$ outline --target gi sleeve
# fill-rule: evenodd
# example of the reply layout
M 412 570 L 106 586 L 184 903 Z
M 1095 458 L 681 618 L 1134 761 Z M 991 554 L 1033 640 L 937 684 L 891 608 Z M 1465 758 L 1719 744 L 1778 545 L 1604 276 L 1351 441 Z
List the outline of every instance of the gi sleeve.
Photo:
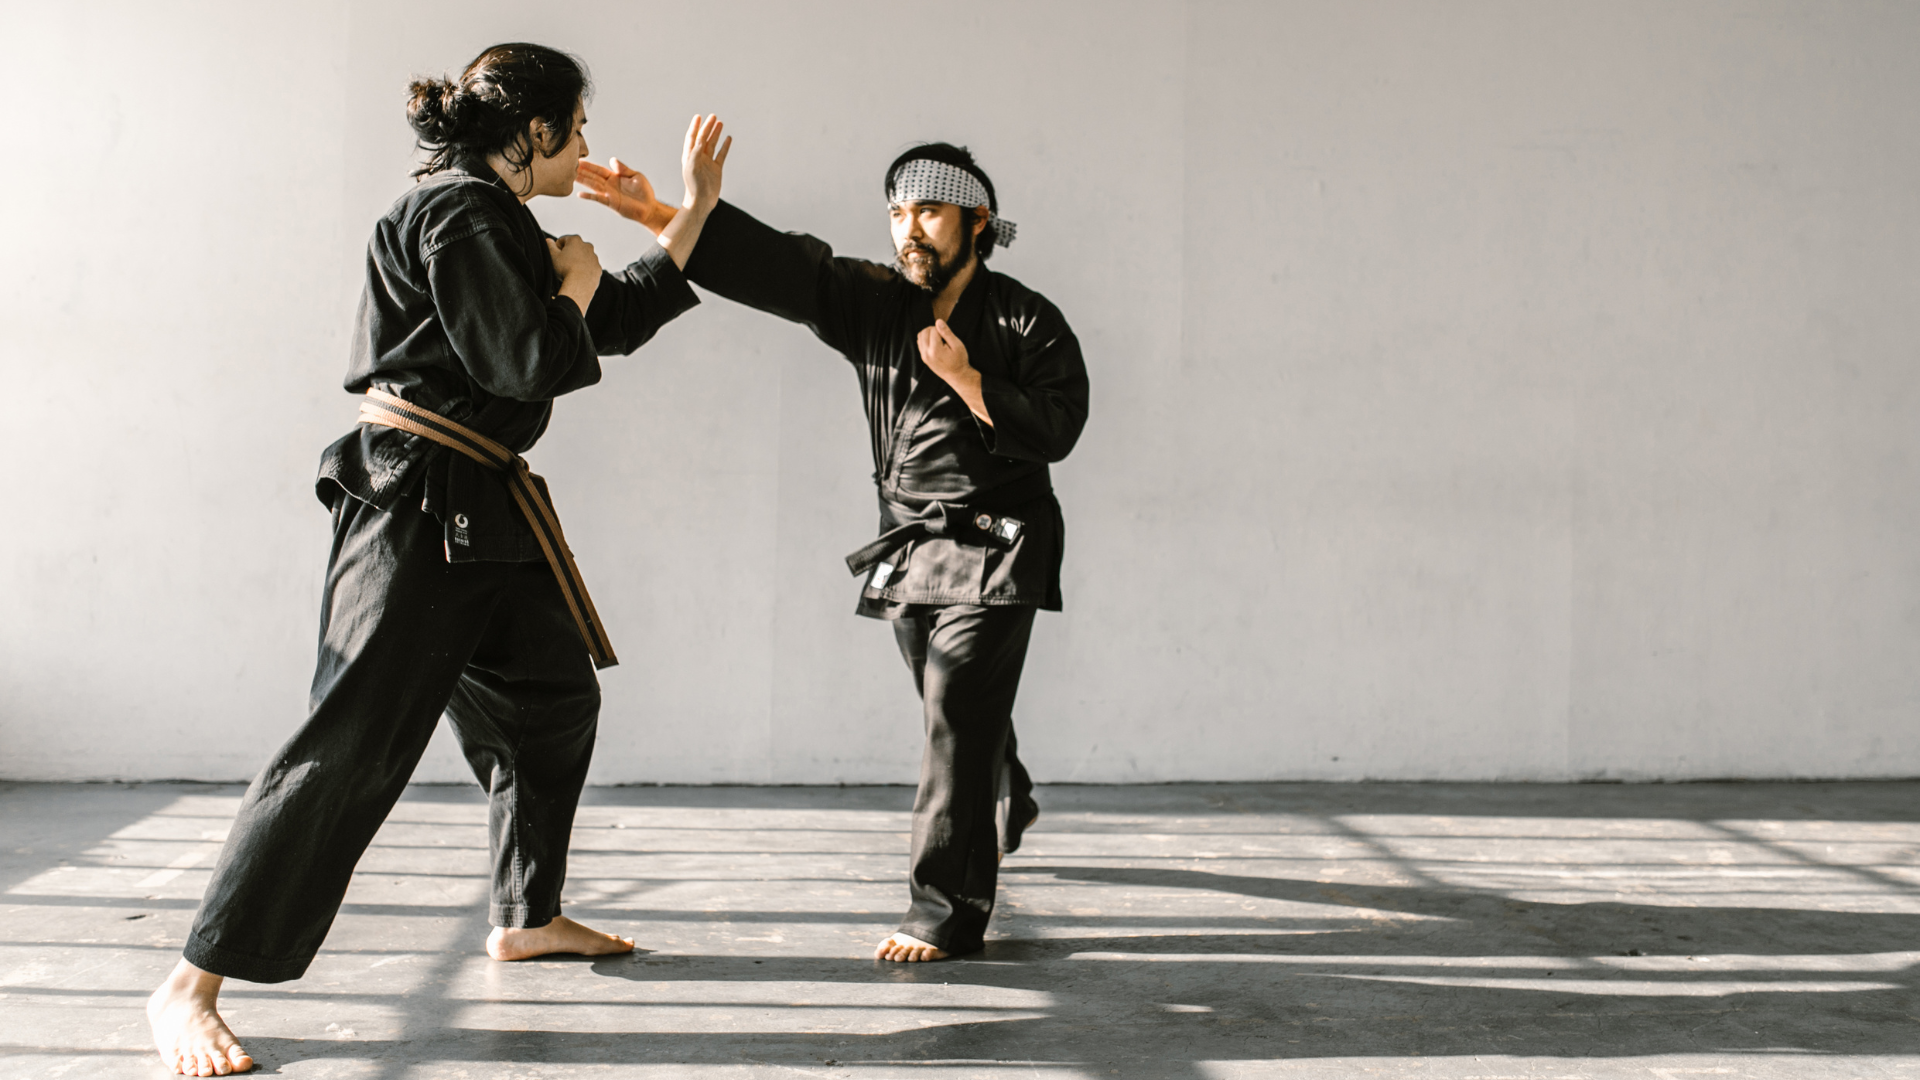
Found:
M 829 245 L 810 235 L 778 232 L 723 200 L 712 210 L 686 266 L 686 277 L 696 284 L 726 298 L 809 327 L 826 345 L 852 357 L 860 352 L 866 331 L 877 322 L 873 314 L 895 285 L 894 275 L 886 268 L 864 260 L 835 257 Z
M 471 377 L 490 394 L 523 401 L 544 401 L 600 381 L 601 369 L 584 316 L 571 298 L 539 296 L 518 264 L 524 259 L 509 233 L 501 227 L 486 227 L 426 253 L 427 274 L 435 310 L 458 358 Z
M 1089 411 L 1089 381 L 1079 343 L 1062 315 L 1049 303 L 1042 301 L 1021 337 L 1020 357 L 1011 375 L 982 373 L 982 397 L 993 424 L 980 426 L 993 454 L 1014 459 L 1048 463 L 1061 461 L 1071 452 L 1084 427 Z
M 584 318 L 598 355 L 630 354 L 653 337 L 663 325 L 699 304 L 699 299 L 666 250 L 652 244 L 650 250 L 617 274 L 605 272 Z

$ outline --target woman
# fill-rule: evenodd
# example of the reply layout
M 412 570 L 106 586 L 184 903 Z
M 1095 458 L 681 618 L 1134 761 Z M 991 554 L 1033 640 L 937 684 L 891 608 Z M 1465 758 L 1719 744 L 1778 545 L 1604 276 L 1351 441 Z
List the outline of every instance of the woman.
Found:
M 694 118 L 683 152 L 687 224 L 617 275 L 603 272 L 591 246 L 577 236 L 548 239 L 524 204 L 535 195 L 568 196 L 585 153 L 587 73 L 571 56 L 535 44 L 503 44 L 484 51 L 456 79 L 415 81 L 406 111 L 428 159 L 371 237 L 346 389 L 364 396 L 361 426 L 324 452 L 317 487 L 334 523 L 309 717 L 249 786 L 176 969 L 148 1002 L 156 1044 L 166 1065 L 183 1075 L 227 1075 L 253 1066 L 217 1013 L 217 994 L 225 976 L 270 983 L 300 978 L 325 938 L 358 860 L 402 792 L 443 712 L 490 800 L 491 930 L 485 949 L 497 961 L 555 953 L 629 952 L 632 941 L 592 930 L 558 914 L 570 829 L 594 742 L 600 696 L 594 669 L 614 660 L 539 481 L 518 458 L 547 428 L 553 398 L 599 381 L 599 355 L 630 353 L 697 300 L 680 272 L 719 193 L 726 150 L 717 118 Z

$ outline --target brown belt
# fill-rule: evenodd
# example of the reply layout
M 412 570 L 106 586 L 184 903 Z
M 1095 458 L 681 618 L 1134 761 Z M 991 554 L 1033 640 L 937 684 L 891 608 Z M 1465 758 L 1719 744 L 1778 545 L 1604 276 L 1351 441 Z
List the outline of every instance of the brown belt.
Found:
M 486 467 L 506 473 L 508 487 L 520 507 L 551 566 L 595 666 L 604 669 L 618 663 L 575 564 L 557 518 L 538 485 L 525 460 L 502 445 L 459 424 L 379 389 L 369 388 L 360 407 L 360 422 L 402 430 L 428 439 L 458 451 Z

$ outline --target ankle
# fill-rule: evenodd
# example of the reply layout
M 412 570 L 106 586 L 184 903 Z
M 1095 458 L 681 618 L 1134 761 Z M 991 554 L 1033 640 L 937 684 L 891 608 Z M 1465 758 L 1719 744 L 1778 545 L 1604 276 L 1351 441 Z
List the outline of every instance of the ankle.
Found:
M 211 1000 L 217 997 L 225 978 L 206 971 L 182 959 L 169 975 L 166 987 L 173 995 L 186 996 Z

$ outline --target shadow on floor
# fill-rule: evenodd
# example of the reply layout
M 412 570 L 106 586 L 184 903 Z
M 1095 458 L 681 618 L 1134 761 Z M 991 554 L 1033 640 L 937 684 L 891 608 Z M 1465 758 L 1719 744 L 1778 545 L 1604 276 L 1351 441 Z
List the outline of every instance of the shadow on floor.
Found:
M 565 964 L 559 997 L 496 1006 L 617 1005 L 704 1007 L 693 984 L 808 984 L 845 987 L 955 985 L 1000 988 L 1045 1005 L 981 1009 L 1001 1016 L 878 1033 L 758 1030 L 750 1018 L 723 1032 L 587 1030 L 488 1031 L 457 1026 L 461 1005 L 436 992 L 467 958 L 444 952 L 420 992 L 380 995 L 310 988 L 308 999 L 376 1003 L 404 1016 L 405 1039 L 245 1039 L 265 1071 L 332 1058 L 372 1061 L 372 1075 L 398 1078 L 425 1064 L 748 1065 L 830 1076 L 839 1066 L 885 1066 L 895 1072 L 1025 1062 L 1037 1071 L 1200 1080 L 1213 1062 L 1490 1056 L 1598 1060 L 1659 1055 L 1780 1055 L 1784 1061 L 1920 1054 L 1920 998 L 1910 954 L 1920 953 L 1920 913 L 1907 911 L 1919 890 L 1887 863 L 1914 860 L 1903 848 L 1868 861 L 1778 862 L 1773 869 L 1819 869 L 1866 887 L 1853 912 L 1786 906 L 1834 899 L 1788 876 L 1772 884 L 1783 906 L 1696 906 L 1647 886 L 1648 903 L 1524 901 L 1491 888 L 1353 883 L 1129 863 L 1087 856 L 1008 864 L 1008 889 L 1078 887 L 1095 907 L 1066 914 L 1012 914 L 984 953 L 941 964 L 899 966 L 817 956 L 648 954 Z M 1327 825 L 1318 837 L 1348 835 L 1353 814 L 1659 820 L 1704 823 L 1743 821 L 1920 822 L 1920 783 L 1551 788 L 1532 785 L 1173 785 L 1154 789 L 1048 788 L 1049 806 L 1072 813 L 1211 818 L 1219 835 L 1272 828 L 1271 815 L 1298 815 Z M 588 805 L 900 811 L 909 789 L 632 789 L 594 790 Z M 586 904 L 568 913 L 645 921 L 772 923 L 833 928 L 881 921 L 862 911 L 657 911 Z M 160 804 L 164 788 L 58 827 L 66 848 Z M 37 894 L 8 899 L 25 907 L 178 908 L 190 901 Z M 349 903 L 347 916 L 406 917 L 451 910 L 471 922 L 478 912 L 419 904 Z M 725 1007 L 731 1012 L 871 1008 L 872 992 L 805 1003 Z M 411 801 L 479 803 L 472 789 L 430 788 L 410 792 Z M 658 996 L 595 989 L 606 980 L 666 987 Z M 1063 833 L 1146 829 L 1053 819 Z M 1306 906 L 1283 914 L 1248 914 L 1257 901 Z M 1413 879 L 1429 881 L 1417 859 L 1386 857 Z M 600 856 L 653 859 L 656 853 L 621 849 Z M 1554 865 L 1576 875 L 1582 866 L 1570 857 Z M 549 1011 L 536 1024 L 563 1029 Z

